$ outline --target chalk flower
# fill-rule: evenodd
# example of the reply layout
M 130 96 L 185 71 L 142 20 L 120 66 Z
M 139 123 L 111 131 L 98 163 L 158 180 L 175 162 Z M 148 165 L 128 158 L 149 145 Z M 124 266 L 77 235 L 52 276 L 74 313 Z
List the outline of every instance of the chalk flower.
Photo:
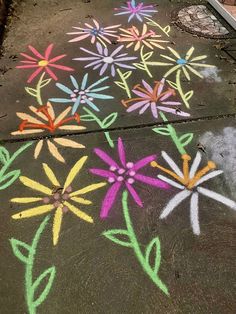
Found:
M 151 65 L 166 66 L 170 66 L 171 68 L 164 75 L 165 79 L 166 78 L 174 72 L 181 70 L 189 81 L 191 80 L 189 72 L 203 79 L 203 75 L 194 68 L 197 67 L 215 67 L 215 66 L 199 62 L 204 60 L 208 57 L 206 55 L 202 55 L 194 57 L 192 57 L 193 53 L 195 49 L 196 48 L 192 47 L 189 49 L 184 57 L 181 57 L 181 56 L 177 51 L 170 47 L 167 47 L 171 53 L 172 53 L 173 57 L 161 54 L 161 58 L 162 57 L 169 61 L 167 62 L 148 62 L 146 63 Z
M 154 87 L 151 87 L 146 81 L 142 80 L 142 87 L 141 84 L 136 85 L 132 91 L 136 95 L 140 97 L 133 98 L 126 100 L 121 101 L 125 107 L 128 107 L 127 112 L 132 112 L 138 110 L 140 115 L 144 113 L 148 109 L 150 109 L 154 118 L 158 118 L 158 111 L 162 111 L 182 116 L 190 116 L 190 114 L 182 111 L 176 106 L 181 106 L 181 103 L 177 101 L 171 100 L 169 98 L 176 96 L 175 90 L 169 87 L 166 88 L 165 83 L 164 77 L 161 81 L 155 81 Z
M 45 196 L 21 197 L 11 199 L 11 202 L 21 204 L 32 204 L 30 208 L 22 211 L 12 216 L 13 219 L 24 219 L 49 213 L 53 211 L 54 213 L 52 233 L 53 233 L 53 244 L 57 245 L 59 238 L 63 216 L 69 212 L 75 215 L 86 222 L 93 223 L 93 218 L 75 206 L 72 202 L 82 205 L 92 205 L 91 201 L 84 198 L 83 196 L 90 192 L 99 189 L 107 184 L 103 182 L 89 185 L 74 191 L 71 185 L 77 175 L 85 163 L 88 157 L 84 156 L 76 162 L 76 163 L 69 172 L 64 184 L 62 186 L 53 171 L 47 164 L 43 164 L 44 171 L 50 183 L 50 188 L 44 185 L 27 177 L 23 176 L 20 177 L 20 181 L 27 187 L 43 194 Z M 39 202 L 43 205 L 38 205 Z
M 53 44 L 50 44 L 46 49 L 44 55 L 43 55 L 37 51 L 34 47 L 30 46 L 28 46 L 29 50 L 33 53 L 33 57 L 27 54 L 23 53 L 20 54 L 27 60 L 19 61 L 25 65 L 21 65 L 15 67 L 17 68 L 28 69 L 36 69 L 30 76 L 28 80 L 26 81 L 29 83 L 42 72 L 45 71 L 52 79 L 57 80 L 58 80 L 57 76 L 55 74 L 52 70 L 52 69 L 56 69 L 66 71 L 73 71 L 75 70 L 71 68 L 63 65 L 57 64 L 56 62 L 62 59 L 66 56 L 65 54 L 54 57 L 50 57 L 53 48 Z
M 72 89 L 60 83 L 56 83 L 56 86 L 61 90 L 68 95 L 68 98 L 50 98 L 49 100 L 53 102 L 60 103 L 73 103 L 72 114 L 75 114 L 77 110 L 80 105 L 87 105 L 96 111 L 101 111 L 95 104 L 96 99 L 101 99 L 103 100 L 112 99 L 115 97 L 108 95 L 100 93 L 110 87 L 108 86 L 103 86 L 99 87 L 99 85 L 108 79 L 110 77 L 107 76 L 89 85 L 88 82 L 88 73 L 84 75 L 80 86 L 75 77 L 71 76 L 70 77 L 72 85 Z
M 141 32 L 137 27 L 133 26 L 130 28 L 126 29 L 120 28 L 120 30 L 124 33 L 121 33 L 118 42 L 127 43 L 126 48 L 130 48 L 130 47 L 134 46 L 134 51 L 138 51 L 141 47 L 146 46 L 151 49 L 156 48 L 154 47 L 161 49 L 166 49 L 159 43 L 164 43 L 168 42 L 168 41 L 157 39 L 161 37 L 161 35 L 157 35 L 154 31 L 148 29 L 146 24 L 143 24 L 143 28 Z
M 106 178 L 110 186 L 103 201 L 100 216 L 102 218 L 106 218 L 116 199 L 120 190 L 127 190 L 135 202 L 138 206 L 143 207 L 143 203 L 134 187 L 135 183 L 138 182 L 149 185 L 164 189 L 168 189 L 168 184 L 160 180 L 141 174 L 140 170 L 150 163 L 156 159 L 155 155 L 148 156 L 136 162 L 131 162 L 126 160 L 126 156 L 125 149 L 123 142 L 121 138 L 118 138 L 118 152 L 119 162 L 117 162 L 105 152 L 97 147 L 94 151 L 98 157 L 102 159 L 109 167 L 108 169 L 90 169 L 90 172 L 101 177 Z
M 233 201 L 221 195 L 202 186 L 202 184 L 222 174 L 224 172 L 220 170 L 215 170 L 216 166 L 214 162 L 210 161 L 208 163 L 205 167 L 199 169 L 202 157 L 200 152 L 197 153 L 191 167 L 189 167 L 189 163 L 192 157 L 186 154 L 182 155 L 183 165 L 183 170 L 181 170 L 171 157 L 167 153 L 163 151 L 162 156 L 170 168 L 165 168 L 154 161 L 150 164 L 154 167 L 159 169 L 169 176 L 166 176 L 159 173 L 158 178 L 163 181 L 182 191 L 177 193 L 168 203 L 160 215 L 160 219 L 163 219 L 169 216 L 175 208 L 188 198 L 190 198 L 190 218 L 192 227 L 194 234 L 198 235 L 200 234 L 199 213 L 199 194 L 215 200 L 235 210 L 236 210 L 236 202 Z
M 99 24 L 94 18 L 93 21 L 92 19 L 94 25 L 88 24 L 90 23 L 84 23 L 85 27 L 72 27 L 77 30 L 76 31 L 67 33 L 69 35 L 76 35 L 76 37 L 68 41 L 71 42 L 77 42 L 81 41 L 85 39 L 91 38 L 91 43 L 93 44 L 97 41 L 99 41 L 104 45 L 106 46 L 106 43 L 111 44 L 111 40 L 114 39 L 116 40 L 118 37 L 117 32 L 117 28 L 121 26 L 119 23 L 119 25 L 115 25 L 104 27 Z
M 156 13 L 157 11 L 154 6 L 154 5 L 146 5 L 142 2 L 139 2 L 135 0 L 131 0 L 126 2 L 126 6 L 122 6 L 119 8 L 117 8 L 113 9 L 119 13 L 114 14 L 117 15 L 129 15 L 128 20 L 129 23 L 133 18 L 135 18 L 141 22 L 143 22 L 143 17 L 151 17 L 153 13 Z
M 84 129 L 86 128 L 80 125 L 79 126 L 80 118 L 78 114 L 67 117 L 67 116 L 71 110 L 71 107 L 69 107 L 56 117 L 54 110 L 50 102 L 48 102 L 47 105 L 37 108 L 33 106 L 28 107 L 35 116 L 28 114 L 20 112 L 15 113 L 22 121 L 19 126 L 19 130 L 11 133 L 13 135 L 21 135 L 41 133 L 47 131 L 53 133 L 57 130 L 71 130 L 75 131 Z M 45 141 L 52 156 L 61 162 L 65 163 L 65 159 L 60 153 L 57 147 L 59 145 L 64 147 L 75 148 L 84 148 L 85 146 L 72 140 L 65 138 L 53 138 Z M 35 148 L 34 154 L 34 158 L 37 159 L 39 155 L 42 150 L 44 144 L 44 140 L 39 140 Z M 74 121 L 77 124 L 75 125 L 68 124 Z
M 92 67 L 94 71 L 95 70 L 99 69 L 100 71 L 99 73 L 101 77 L 105 72 L 106 72 L 109 67 L 110 69 L 111 75 L 114 77 L 116 73 L 116 67 L 120 68 L 135 69 L 135 67 L 131 65 L 129 65 L 123 62 L 128 62 L 137 59 L 137 57 L 129 57 L 128 58 L 127 53 L 123 53 L 119 54 L 123 48 L 124 46 L 122 45 L 117 48 L 111 53 L 109 53 L 108 48 L 104 48 L 99 42 L 97 44 L 96 43 L 97 53 L 88 50 L 84 48 L 79 48 L 83 51 L 91 55 L 91 57 L 87 57 L 75 58 L 72 60 L 83 61 L 89 61 L 89 63 L 84 67 L 87 68 Z

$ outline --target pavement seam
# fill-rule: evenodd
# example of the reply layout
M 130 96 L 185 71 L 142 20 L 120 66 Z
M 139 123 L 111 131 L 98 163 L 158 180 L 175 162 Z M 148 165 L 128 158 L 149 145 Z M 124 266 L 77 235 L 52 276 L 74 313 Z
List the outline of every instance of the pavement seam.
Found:
M 0 144 L 14 143 L 21 142 L 33 141 L 44 140 L 55 138 L 67 137 L 76 136 L 82 137 L 82 136 L 90 134 L 95 134 L 107 132 L 111 132 L 112 133 L 118 131 L 132 130 L 135 129 L 150 128 L 158 126 L 164 126 L 168 124 L 177 125 L 186 124 L 196 122 L 200 122 L 217 120 L 229 118 L 236 118 L 236 113 L 231 113 L 233 114 L 229 114 L 214 116 L 212 116 L 197 118 L 181 120 L 175 120 L 166 122 L 162 122 L 146 124 L 136 125 L 130 126 L 118 127 L 107 129 L 88 130 L 81 133 L 76 132 L 66 133 L 49 134 L 42 136 L 18 138 L 16 139 L 2 139 L 0 140 Z

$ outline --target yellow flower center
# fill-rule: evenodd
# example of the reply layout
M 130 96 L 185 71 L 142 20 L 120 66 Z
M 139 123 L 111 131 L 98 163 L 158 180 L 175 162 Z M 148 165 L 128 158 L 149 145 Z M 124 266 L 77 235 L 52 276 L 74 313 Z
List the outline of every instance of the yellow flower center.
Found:
M 207 165 L 195 173 L 194 177 L 190 179 L 189 172 L 189 161 L 191 160 L 191 156 L 185 154 L 180 157 L 183 159 L 183 172 L 184 178 L 183 178 L 179 176 L 174 172 L 158 164 L 157 162 L 153 161 L 151 164 L 152 167 L 160 169 L 174 178 L 188 189 L 192 190 L 198 181 L 206 174 L 210 171 L 216 168 L 216 164 L 212 161 L 209 161 Z
M 38 63 L 39 66 L 42 67 L 46 67 L 47 66 L 49 62 L 46 60 L 40 60 Z

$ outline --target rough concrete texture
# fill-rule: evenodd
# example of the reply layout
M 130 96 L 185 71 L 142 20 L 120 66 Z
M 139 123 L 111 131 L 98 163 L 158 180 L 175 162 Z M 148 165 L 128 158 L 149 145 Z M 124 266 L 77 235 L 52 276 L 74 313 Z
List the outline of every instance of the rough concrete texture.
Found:
M 145 33 L 145 26 L 134 17 L 129 23 L 127 15 L 114 16 L 114 7 L 129 6 L 137 13 L 139 2 L 128 3 L 116 0 L 64 1 L 45 0 L 35 1 L 24 0 L 19 3 L 4 40 L 1 62 L 0 105 L 1 133 L 0 160 L 0 184 L 2 228 L 0 234 L 1 257 L 0 262 L 0 314 L 41 313 L 57 314 L 128 313 L 146 314 L 161 313 L 211 313 L 230 314 L 235 312 L 235 256 L 236 191 L 235 170 L 235 141 L 236 123 L 234 59 L 220 50 L 234 41 L 204 39 L 181 31 L 172 22 L 173 13 L 186 6 L 195 5 L 197 1 L 157 1 L 146 9 L 156 24 L 148 25 L 153 37 L 155 32 L 169 43 L 159 42 L 165 47 L 142 48 L 147 60 L 148 72 L 140 69 L 140 50 L 134 51 L 134 47 L 123 47 L 121 58 L 136 56 L 137 60 L 125 64 L 139 63 L 139 68 L 130 70 L 116 64 L 121 73 L 132 71 L 124 77 L 125 90 L 114 83 L 121 80 L 118 72 L 99 75 L 99 69 L 85 68 L 86 62 L 71 60 L 77 57 L 85 57 L 88 50 L 97 53 L 95 44 L 90 42 L 90 37 L 74 43 L 68 41 L 75 37 L 65 34 L 74 31 L 73 26 L 84 27 L 84 23 L 92 24 L 94 19 L 106 26 L 121 24 L 120 37 L 106 44 L 109 51 L 113 51 L 121 45 L 128 28 L 134 26 Z M 100 86 L 108 85 L 109 89 L 96 90 L 114 98 L 98 99 L 81 86 L 87 72 L 91 84 L 109 75 Z M 66 54 L 55 63 L 75 69 L 71 73 L 50 66 L 49 57 L 42 55 L 49 45 L 52 57 Z M 84 97 L 73 114 L 68 107 L 74 105 L 80 94 Z M 38 68 L 43 70 L 38 77 L 27 83 L 29 76 Z M 109 67 L 113 61 L 105 49 L 103 61 Z M 56 102 L 52 98 L 71 98 L 71 103 Z M 127 109 L 141 100 L 140 107 L 130 113 Z M 36 68 L 22 69 L 15 66 L 33 64 Z M 100 110 L 85 101 L 89 97 Z M 45 72 L 48 68 L 59 77 L 56 83 L 52 72 Z M 79 81 L 78 88 L 74 79 L 70 80 L 70 73 Z M 58 83 L 70 88 L 74 81 L 72 93 Z M 177 66 L 176 71 L 167 75 L 168 70 Z M 39 78 L 45 70 L 40 89 Z M 143 1 L 144 5 L 150 5 L 149 1 Z

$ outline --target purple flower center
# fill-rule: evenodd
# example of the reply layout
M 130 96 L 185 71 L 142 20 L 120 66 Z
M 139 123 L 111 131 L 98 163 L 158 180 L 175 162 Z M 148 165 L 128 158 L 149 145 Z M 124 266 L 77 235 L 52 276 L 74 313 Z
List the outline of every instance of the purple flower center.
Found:
M 126 182 L 130 184 L 132 184 L 135 182 L 135 178 L 133 177 L 137 174 L 136 173 L 134 169 L 134 163 L 130 162 L 128 162 L 124 168 L 118 168 L 114 166 L 112 166 L 110 167 L 110 171 L 114 173 L 115 176 L 114 177 L 112 176 L 108 178 L 108 182 L 111 184 L 115 183 L 116 182 Z
M 95 99 L 93 98 L 88 96 L 86 93 L 89 93 L 90 91 L 89 89 L 78 91 L 80 90 L 75 89 L 71 95 L 70 93 L 71 100 L 74 102 L 76 102 L 79 96 L 81 98 L 80 103 L 85 103 L 88 101 L 86 100 L 92 101 Z

